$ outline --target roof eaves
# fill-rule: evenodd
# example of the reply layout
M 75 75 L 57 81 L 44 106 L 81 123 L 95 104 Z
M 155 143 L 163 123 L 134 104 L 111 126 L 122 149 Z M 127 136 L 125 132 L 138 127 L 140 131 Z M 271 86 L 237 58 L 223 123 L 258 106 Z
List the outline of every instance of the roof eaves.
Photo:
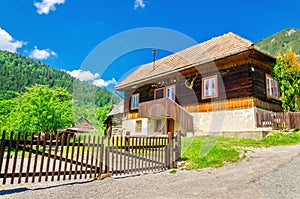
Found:
M 253 48 L 258 51 L 262 53 L 275 59 L 278 58 L 267 51 L 261 48 L 256 45 L 255 44 Z
M 207 63 L 220 59 L 233 55 L 241 53 L 246 51 L 252 48 L 253 45 L 250 46 L 250 47 L 235 51 L 229 53 L 216 57 L 211 58 L 195 63 L 176 69 L 157 75 L 150 77 L 146 79 L 139 80 L 123 85 L 119 86 L 117 85 L 113 88 L 116 90 L 121 90 L 135 85 L 141 83 L 155 79 L 163 76 L 168 75 L 185 70 L 193 67 Z M 254 47 L 255 49 L 255 44 Z

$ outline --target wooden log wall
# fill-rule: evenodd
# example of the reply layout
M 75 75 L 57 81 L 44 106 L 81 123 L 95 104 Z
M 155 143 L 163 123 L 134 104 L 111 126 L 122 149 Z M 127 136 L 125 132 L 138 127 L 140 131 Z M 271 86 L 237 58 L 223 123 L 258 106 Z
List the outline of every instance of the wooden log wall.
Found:
M 183 107 L 198 106 L 209 103 L 217 104 L 215 102 L 229 100 L 230 104 L 235 98 L 238 102 L 240 101 L 244 103 L 237 103 L 239 104 L 244 104 L 246 98 L 256 98 L 265 103 L 267 103 L 260 107 L 272 107 L 274 111 L 277 110 L 280 105 L 280 101 L 266 97 L 266 85 L 265 74 L 271 74 L 272 65 L 276 59 L 265 55 L 255 50 L 251 50 L 240 54 L 223 58 L 212 63 L 208 63 L 192 68 L 183 71 L 177 74 L 167 76 L 163 79 L 157 80 L 158 81 L 164 80 L 165 84 L 163 86 L 175 85 L 176 91 L 176 102 Z M 125 113 L 136 113 L 137 110 L 130 111 L 130 98 L 132 93 L 140 93 L 140 103 L 147 101 L 154 100 L 154 89 L 157 87 L 153 87 L 152 84 L 147 84 L 135 90 L 127 91 L 125 93 Z M 214 75 L 218 74 L 218 81 L 219 89 L 217 98 L 207 99 L 202 99 L 202 78 Z M 200 72 L 194 82 L 193 89 L 186 88 L 185 80 L 195 77 L 197 72 Z M 244 108 L 249 106 L 242 105 L 239 107 L 235 106 L 225 105 L 230 109 L 232 107 L 240 108 Z M 211 108 L 202 108 L 194 107 L 195 110 L 211 110 Z M 274 104 L 270 106 L 266 104 Z M 254 104 L 254 106 L 259 103 Z

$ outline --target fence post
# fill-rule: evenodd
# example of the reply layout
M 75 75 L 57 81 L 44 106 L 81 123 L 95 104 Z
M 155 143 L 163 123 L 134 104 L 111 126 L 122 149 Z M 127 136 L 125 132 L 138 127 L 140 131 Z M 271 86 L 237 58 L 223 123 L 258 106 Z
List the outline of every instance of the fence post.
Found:
M 169 164 L 168 167 L 169 169 L 173 169 L 174 167 L 174 165 L 173 158 L 174 160 L 173 155 L 173 136 L 174 138 L 173 132 L 168 132 L 168 145 L 169 151 L 168 149 L 169 153 L 168 156 L 169 156 L 168 160 Z
M 1 174 L 2 167 L 4 156 L 5 145 L 6 143 L 5 137 L 6 131 L 3 131 L 2 134 L 0 149 L 0 172 Z
M 175 166 L 177 169 L 177 162 L 180 160 L 181 156 L 181 131 L 179 131 L 181 130 L 177 131 L 176 140 L 175 144 L 176 144 L 175 146 L 176 150 L 175 155 Z
M 108 142 L 107 146 L 105 148 L 105 173 L 109 173 L 109 168 L 110 164 L 109 166 L 109 160 L 110 146 L 110 139 L 108 138 L 107 140 Z
M 128 152 L 129 150 L 130 143 L 129 142 L 129 136 L 125 136 L 125 151 Z

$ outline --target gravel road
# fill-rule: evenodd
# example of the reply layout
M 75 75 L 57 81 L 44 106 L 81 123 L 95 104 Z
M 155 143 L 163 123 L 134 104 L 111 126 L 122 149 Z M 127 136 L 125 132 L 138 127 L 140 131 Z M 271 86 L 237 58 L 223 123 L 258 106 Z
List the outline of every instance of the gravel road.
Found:
M 31 184 L 1 186 L 0 191 L 0 198 L 22 198 L 26 199 L 37 198 L 49 199 L 56 198 L 128 198 L 132 199 L 137 198 L 300 198 L 300 145 L 294 145 L 290 146 L 284 146 L 264 148 L 251 148 L 247 154 L 247 158 L 237 163 L 232 163 L 220 168 L 208 168 L 197 171 L 178 171 L 175 175 L 167 171 L 155 174 L 147 174 L 134 177 L 120 178 L 107 178 L 101 181 L 76 181 L 46 182 Z

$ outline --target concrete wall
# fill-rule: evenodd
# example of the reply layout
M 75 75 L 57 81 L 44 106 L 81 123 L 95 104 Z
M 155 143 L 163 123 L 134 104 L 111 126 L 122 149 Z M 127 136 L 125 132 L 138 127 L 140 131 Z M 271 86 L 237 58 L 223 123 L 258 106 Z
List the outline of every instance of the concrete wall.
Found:
M 253 138 L 262 137 L 265 131 L 270 129 L 262 129 L 256 127 L 256 111 L 264 111 L 261 109 L 257 110 L 257 108 L 248 108 L 246 109 L 241 109 L 221 111 L 195 113 L 191 113 L 194 117 L 194 135 L 198 136 L 203 135 L 219 135 L 233 137 L 240 137 Z
M 241 109 L 221 111 L 207 112 L 197 112 L 191 113 L 195 119 L 193 119 L 194 125 L 194 132 L 193 132 L 195 136 L 212 135 L 221 136 L 247 138 L 259 139 L 265 135 L 273 129 L 269 128 L 256 128 L 256 112 L 262 112 L 267 110 L 255 108 L 248 108 L 246 109 Z M 155 132 L 156 124 L 156 119 L 141 118 L 139 119 L 124 120 L 122 124 L 122 128 L 126 131 L 130 131 L 130 135 L 151 135 L 166 134 L 166 119 L 162 119 L 162 132 Z M 136 120 L 142 120 L 142 133 L 137 133 L 135 132 Z M 180 130 L 182 133 L 182 135 L 186 135 L 188 132 L 175 122 L 174 130 Z

